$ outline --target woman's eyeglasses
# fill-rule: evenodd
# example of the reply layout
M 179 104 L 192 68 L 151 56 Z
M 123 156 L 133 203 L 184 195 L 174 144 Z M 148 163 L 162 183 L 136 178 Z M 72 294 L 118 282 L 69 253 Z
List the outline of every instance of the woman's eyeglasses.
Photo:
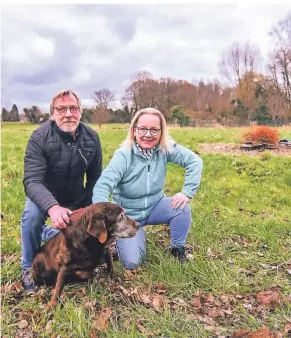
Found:
M 148 131 L 149 131 L 152 136 L 158 136 L 160 134 L 161 130 L 161 129 L 156 128 L 152 128 L 138 127 L 136 126 L 133 128 L 137 129 L 139 134 L 142 135 L 146 135 Z

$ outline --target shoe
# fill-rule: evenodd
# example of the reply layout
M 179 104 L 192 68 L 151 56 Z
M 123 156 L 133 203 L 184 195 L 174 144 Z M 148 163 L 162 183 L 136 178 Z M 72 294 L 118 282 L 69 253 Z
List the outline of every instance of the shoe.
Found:
M 39 289 L 39 287 L 35 284 L 31 275 L 30 269 L 23 269 L 22 272 L 21 279 L 25 294 L 31 294 L 36 293 Z
M 170 247 L 170 252 L 172 256 L 176 257 L 180 263 L 187 262 L 188 260 L 186 256 L 185 249 L 185 247 L 172 247 L 171 249 Z

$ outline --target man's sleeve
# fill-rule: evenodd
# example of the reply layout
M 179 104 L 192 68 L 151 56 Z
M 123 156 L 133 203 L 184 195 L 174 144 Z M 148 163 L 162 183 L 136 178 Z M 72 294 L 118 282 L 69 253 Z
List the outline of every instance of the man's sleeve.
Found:
M 25 153 L 24 164 L 24 177 L 23 182 L 26 195 L 30 199 L 42 209 L 46 212 L 54 205 L 58 205 L 59 204 L 51 193 L 44 184 L 47 170 L 47 161 L 44 155 L 42 145 L 44 141 L 41 135 L 34 132 L 31 136 L 29 140 L 27 148 Z

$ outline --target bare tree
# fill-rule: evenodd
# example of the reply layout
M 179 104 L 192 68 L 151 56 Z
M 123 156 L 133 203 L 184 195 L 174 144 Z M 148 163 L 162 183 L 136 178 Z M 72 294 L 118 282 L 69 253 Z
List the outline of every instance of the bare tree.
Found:
M 152 88 L 155 81 L 152 78 L 152 74 L 146 71 L 141 71 L 136 74 L 132 84 L 126 89 L 125 94 L 122 99 L 123 105 L 127 105 L 133 108 L 132 111 L 134 113 L 140 109 L 150 106 L 154 107 L 155 103 L 153 102 L 154 94 Z
M 234 87 L 239 86 L 242 78 L 245 73 L 252 73 L 257 72 L 259 66 L 261 61 L 260 50 L 256 45 L 251 45 L 249 41 L 243 44 L 238 42 L 234 42 L 227 51 L 223 53 L 221 60 L 219 64 L 220 70 L 222 74 L 230 83 Z
M 102 89 L 94 92 L 94 93 L 93 97 L 96 103 L 96 106 L 93 111 L 93 121 L 98 124 L 101 129 L 102 125 L 102 124 L 106 123 L 110 120 L 109 106 L 114 102 L 115 98 L 114 94 L 108 89 L 104 88 Z
M 269 59 L 268 69 L 273 79 L 279 88 L 281 86 L 290 105 L 291 102 L 291 12 L 289 12 L 285 19 L 281 21 L 276 25 L 271 30 L 270 34 L 273 39 L 274 48 L 271 53 Z
M 93 97 L 96 103 L 97 108 L 98 107 L 101 107 L 107 110 L 112 102 L 114 102 L 115 98 L 114 94 L 108 89 L 104 88 L 102 89 L 94 92 L 94 93 Z
M 104 108 L 105 107 L 99 106 L 95 106 L 97 107 L 93 108 L 93 123 L 97 123 L 98 124 L 101 129 L 103 124 L 107 123 L 110 119 L 110 114 L 109 110 Z

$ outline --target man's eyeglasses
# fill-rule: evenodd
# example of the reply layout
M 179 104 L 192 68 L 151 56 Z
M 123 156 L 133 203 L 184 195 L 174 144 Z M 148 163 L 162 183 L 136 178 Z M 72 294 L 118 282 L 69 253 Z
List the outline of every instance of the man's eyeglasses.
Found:
M 77 106 L 73 106 L 69 107 L 54 107 L 54 110 L 55 108 L 57 114 L 60 115 L 65 114 L 67 111 L 68 110 L 73 114 L 75 114 L 79 112 L 79 107 Z
M 156 128 L 152 128 L 138 127 L 136 126 L 133 128 L 137 129 L 139 134 L 142 135 L 146 135 L 148 131 L 149 131 L 152 136 L 158 136 L 160 134 L 161 130 L 161 129 Z

